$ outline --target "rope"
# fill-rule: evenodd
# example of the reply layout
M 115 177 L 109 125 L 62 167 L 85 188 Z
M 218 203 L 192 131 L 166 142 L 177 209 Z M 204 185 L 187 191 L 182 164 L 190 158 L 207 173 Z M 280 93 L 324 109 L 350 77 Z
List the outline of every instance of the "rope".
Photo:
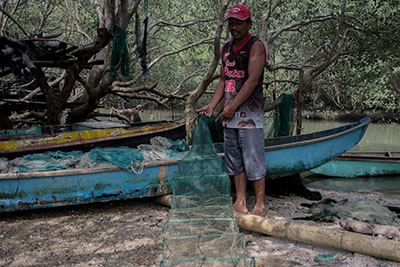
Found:
M 138 175 L 142 174 L 144 167 L 144 162 L 142 161 L 143 162 L 139 162 L 139 166 L 140 167 L 136 168 L 137 167 L 138 163 L 136 162 L 131 162 L 131 163 L 130 167 L 133 172 Z M 134 166 L 135 164 L 136 166 Z
M 144 3 L 144 10 L 145 18 L 143 22 L 144 22 L 144 30 L 142 42 L 140 39 L 141 35 L 140 28 L 140 19 L 138 13 L 136 9 L 135 18 L 135 26 L 136 42 L 137 48 L 136 50 L 141 61 L 141 66 L 143 74 L 148 75 L 149 73 L 146 60 L 147 54 L 147 38 L 148 22 L 149 18 L 147 14 L 148 7 L 147 0 L 145 0 Z

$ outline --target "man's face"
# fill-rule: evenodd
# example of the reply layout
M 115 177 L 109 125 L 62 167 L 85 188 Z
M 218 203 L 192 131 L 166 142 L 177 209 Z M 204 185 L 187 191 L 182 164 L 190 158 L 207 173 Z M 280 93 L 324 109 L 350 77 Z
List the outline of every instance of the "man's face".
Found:
M 234 40 L 235 39 L 241 39 L 247 37 L 248 33 L 249 35 L 249 30 L 251 29 L 252 23 L 233 18 L 229 18 L 228 21 L 228 28 Z

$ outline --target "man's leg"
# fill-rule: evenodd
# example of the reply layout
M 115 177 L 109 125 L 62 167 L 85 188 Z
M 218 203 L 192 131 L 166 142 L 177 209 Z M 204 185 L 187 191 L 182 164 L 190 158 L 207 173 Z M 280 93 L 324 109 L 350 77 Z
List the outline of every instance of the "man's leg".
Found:
M 233 209 L 238 212 L 244 213 L 248 213 L 248 211 L 246 201 L 246 191 L 247 177 L 245 173 L 240 173 L 242 174 L 236 175 L 234 176 L 234 180 L 236 191 L 236 199 L 234 204 L 233 205 Z
M 264 201 L 265 191 L 265 178 L 261 178 L 261 179 L 253 181 L 252 180 L 253 188 L 256 198 L 256 203 L 252 212 L 250 213 L 253 215 L 261 216 L 265 216 L 265 205 Z

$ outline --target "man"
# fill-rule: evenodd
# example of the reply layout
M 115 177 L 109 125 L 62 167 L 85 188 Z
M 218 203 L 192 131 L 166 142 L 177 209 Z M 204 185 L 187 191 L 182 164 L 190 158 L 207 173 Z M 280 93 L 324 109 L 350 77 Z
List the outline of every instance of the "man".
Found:
M 262 85 L 264 68 L 266 61 L 266 52 L 263 43 L 249 33 L 252 26 L 250 9 L 245 5 L 233 5 L 228 12 L 228 27 L 233 39 L 222 47 L 222 63 L 220 79 L 215 92 L 209 104 L 197 110 L 201 114 L 205 113 L 207 117 L 211 117 L 215 108 L 224 96 L 224 109 L 217 119 L 222 119 L 224 127 L 225 163 L 227 174 L 233 175 L 236 191 L 236 199 L 233 205 L 233 210 L 244 213 L 248 213 L 246 201 L 246 189 L 247 179 L 252 182 L 256 197 L 256 203 L 251 214 L 261 216 L 265 215 L 264 195 L 265 191 L 265 176 L 266 172 L 264 147 L 264 101 Z

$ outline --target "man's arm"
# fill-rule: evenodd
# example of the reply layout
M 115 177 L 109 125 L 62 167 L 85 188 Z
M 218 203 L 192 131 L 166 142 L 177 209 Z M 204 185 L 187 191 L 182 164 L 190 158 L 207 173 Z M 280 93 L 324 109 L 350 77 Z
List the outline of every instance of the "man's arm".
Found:
M 234 114 L 239 107 L 253 92 L 259 82 L 260 77 L 264 71 L 265 61 L 266 56 L 264 46 L 260 41 L 256 41 L 253 46 L 250 52 L 249 59 L 248 72 L 249 76 L 243 85 L 241 89 L 232 102 L 226 106 L 225 106 L 223 111 L 218 118 L 221 117 L 227 120 L 233 118 Z

